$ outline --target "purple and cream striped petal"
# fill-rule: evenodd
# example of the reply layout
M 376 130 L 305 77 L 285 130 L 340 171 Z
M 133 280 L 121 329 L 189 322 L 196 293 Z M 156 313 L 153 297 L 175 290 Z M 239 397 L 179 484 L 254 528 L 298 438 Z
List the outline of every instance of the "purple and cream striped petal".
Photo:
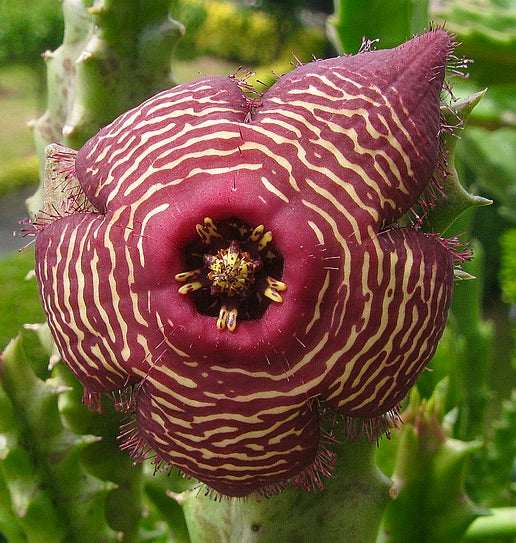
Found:
M 259 97 L 246 94 L 246 84 L 235 77 L 212 77 L 185 84 L 159 94 L 115 120 L 84 145 L 75 159 L 75 174 L 91 206 L 52 221 L 37 234 L 36 267 L 42 302 L 62 357 L 91 395 L 133 388 L 134 425 L 125 430 L 125 447 L 138 459 L 153 450 L 159 460 L 201 480 L 221 494 L 240 496 L 282 488 L 287 480 L 301 486 L 319 486 L 319 476 L 331 470 L 331 457 L 322 447 L 320 412 L 330 409 L 355 420 L 370 420 L 371 437 L 375 437 L 431 358 L 444 327 L 453 285 L 453 255 L 444 242 L 413 227 L 398 228 L 394 223 L 414 205 L 431 182 L 439 154 L 440 94 L 452 39 L 437 29 L 394 49 L 312 62 L 294 69 Z

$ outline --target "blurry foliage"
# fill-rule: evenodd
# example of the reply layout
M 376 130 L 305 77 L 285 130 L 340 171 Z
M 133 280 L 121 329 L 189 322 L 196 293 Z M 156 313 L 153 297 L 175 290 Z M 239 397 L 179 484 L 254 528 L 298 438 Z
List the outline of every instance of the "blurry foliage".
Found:
M 328 34 L 338 52 L 342 54 L 351 54 L 358 51 L 364 38 L 368 40 L 378 40 L 378 48 L 392 48 L 411 38 L 414 33 L 421 33 L 428 24 L 428 0 L 391 0 L 387 3 L 383 0 L 369 0 L 366 7 L 363 3 L 354 0 L 335 0 L 335 13 L 328 19 Z
M 501 265 L 500 276 L 501 284 L 504 300 L 508 303 L 516 304 L 516 228 L 511 228 L 504 233 L 501 239 Z
M 327 39 L 323 30 L 316 27 L 309 28 L 305 27 L 301 27 L 294 30 L 288 37 L 284 45 L 282 53 L 272 63 L 256 68 L 255 72 L 255 76 L 250 78 L 250 82 L 259 90 L 265 90 L 263 85 L 272 85 L 276 80 L 278 75 L 282 75 L 292 70 L 298 60 L 302 62 L 309 62 L 314 58 L 324 58 L 328 45 Z
M 0 298 L 0 352 L 4 349 L 16 331 L 20 330 L 25 323 L 43 322 L 44 314 L 39 302 L 38 290 L 35 278 L 29 279 L 25 278 L 34 266 L 34 255 L 32 250 L 28 249 L 19 253 L 14 253 L 2 259 L 0 269 L 0 285 L 2 285 L 3 292 Z M 32 337 L 29 341 L 29 347 L 33 347 L 39 343 L 37 338 Z
M 306 49 L 321 48 L 318 44 L 322 38 L 326 47 L 326 38 L 323 32 L 310 32 L 295 16 L 295 6 L 286 6 L 278 4 L 274 10 L 271 5 L 269 10 L 256 9 L 243 3 L 238 4 L 227 0 L 215 0 L 208 2 L 201 0 L 179 0 L 173 3 L 172 15 L 186 26 L 186 33 L 176 49 L 176 56 L 183 59 L 194 58 L 198 56 L 215 56 L 247 65 L 261 66 L 273 63 L 290 47 L 296 50 L 303 47 Z M 289 17 L 285 13 L 286 8 L 289 12 Z
M 198 54 L 220 56 L 224 58 L 250 64 L 258 64 L 267 63 L 273 60 L 279 46 L 279 40 L 278 21 L 271 15 L 265 12 L 241 9 L 236 8 L 234 4 L 224 1 L 201 2 L 193 0 L 189 0 L 188 5 L 198 10 L 199 6 L 203 6 L 204 14 L 201 24 L 197 27 L 194 39 L 194 48 Z
M 0 64 L 15 63 L 27 63 L 33 65 L 37 65 L 43 51 L 56 48 L 61 42 L 63 35 L 63 22 L 60 2 L 53 0 L 0 0 L 0 12 L 2 16 L 2 21 L 0 25 Z M 38 63 L 43 67 L 43 61 Z
M 515 83 L 516 61 L 516 3 L 512 0 L 447 0 L 437 4 L 438 8 L 433 12 L 435 16 L 445 23 L 447 30 L 456 34 L 461 44 L 459 51 L 468 58 L 475 59 L 469 70 L 472 78 L 480 84 L 489 86 L 500 83 Z
M 38 159 L 35 154 L 29 157 L 17 158 L 8 161 L 7 165 L 0 169 L 0 197 L 4 196 L 27 186 L 37 185 L 39 177 L 38 164 Z

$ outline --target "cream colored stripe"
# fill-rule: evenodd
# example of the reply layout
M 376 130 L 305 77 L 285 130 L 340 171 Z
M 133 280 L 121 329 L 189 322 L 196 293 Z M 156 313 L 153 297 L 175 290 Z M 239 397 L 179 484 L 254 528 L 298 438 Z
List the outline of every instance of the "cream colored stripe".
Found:
M 320 309 L 324 299 L 324 297 L 330 283 L 330 273 L 331 272 L 327 271 L 325 276 L 325 280 L 319 292 L 317 301 L 315 305 L 313 314 L 312 318 L 305 328 L 305 333 L 308 334 L 311 329 L 316 322 L 320 319 L 321 313 Z
M 310 139 L 306 134 L 301 142 L 291 139 L 283 138 L 279 139 L 281 143 L 288 143 L 296 148 L 298 158 L 303 165 L 311 171 L 317 171 L 341 187 L 359 205 L 363 208 L 367 208 L 369 212 L 377 213 L 373 208 L 369 207 L 357 196 L 355 186 L 351 183 L 345 181 L 335 174 L 331 169 L 324 167 L 319 167 L 309 161 L 306 155 L 306 150 L 303 144 L 308 139 L 313 150 L 318 146 L 325 151 L 331 151 L 343 169 L 346 168 L 356 173 L 364 182 L 367 185 L 374 190 L 381 202 L 386 202 L 394 206 L 393 200 L 385 200 L 383 192 L 376 182 L 370 177 L 362 167 L 351 161 L 348 156 L 344 155 L 333 143 L 322 137 L 320 127 L 309 122 L 303 115 L 287 110 L 276 109 L 270 112 L 280 114 L 296 120 L 304 125 L 308 130 L 312 132 L 314 137 Z M 252 127 L 256 132 L 260 133 L 270 138 L 276 143 L 278 143 L 278 135 L 257 125 Z M 384 180 L 388 185 L 392 184 L 386 176 Z M 339 132 L 345 133 L 349 135 L 347 131 L 341 130 L 339 126 Z M 335 111 L 334 114 L 341 113 L 340 111 Z M 324 125 L 329 124 L 323 120 Z
M 233 420 L 245 423 L 263 423 L 266 416 L 271 415 L 277 415 L 294 410 L 298 410 L 302 407 L 306 405 L 306 400 L 304 397 L 303 400 L 292 404 L 289 400 L 285 405 L 277 405 L 271 408 L 245 414 L 235 413 L 212 413 L 205 415 L 193 415 L 193 424 L 200 425 L 219 421 L 224 421 Z
M 106 351 L 110 354 L 110 359 L 107 364 L 103 364 L 102 368 L 122 377 L 125 375 L 125 371 L 118 371 L 114 366 L 118 366 L 117 358 L 105 336 L 99 333 L 89 319 L 91 300 L 84 298 L 84 287 L 85 289 L 84 272 L 85 261 L 84 256 L 82 258 L 77 258 L 75 262 L 75 270 L 77 277 L 77 307 L 83 323 L 89 334 L 102 342 Z M 101 222 L 91 220 L 83 234 L 79 246 L 79 254 L 84 255 L 86 242 L 90 243 L 91 231 L 95 226 L 97 231 Z M 99 360 L 104 360 L 105 356 L 96 345 L 91 345 L 91 351 L 96 355 Z M 98 269 L 93 273 L 89 276 L 94 278 L 98 275 Z M 109 321 L 105 321 L 106 327 L 110 327 Z M 85 352 L 82 350 L 83 357 L 88 358 Z M 99 370 L 99 365 L 95 365 Z M 75 239 L 73 243 L 75 247 Z M 75 325 L 79 328 L 78 324 Z
M 111 230 L 118 227 L 117 223 L 125 209 L 127 208 L 123 207 L 116 210 L 107 224 L 104 234 L 103 241 L 104 248 L 108 251 L 110 259 L 110 269 L 107 278 L 102 277 L 103 281 L 107 279 L 107 284 L 103 283 L 104 288 L 109 287 L 110 296 L 109 297 L 112 305 L 113 313 L 107 322 L 109 327 L 113 325 L 113 316 L 118 324 L 118 328 L 116 335 L 122 340 L 123 344 L 120 354 L 124 361 L 128 361 L 131 355 L 131 350 L 128 344 L 128 337 L 129 333 L 128 326 L 121 313 L 120 308 L 120 296 L 118 292 L 114 272 L 117 266 L 117 253 L 110 237 Z
M 357 242 L 362 244 L 362 239 L 361 228 L 357 220 L 341 203 L 331 192 L 319 186 L 310 179 L 306 177 L 306 182 L 310 188 L 334 206 L 349 223 L 351 226 L 352 232 Z M 375 221 L 379 218 L 376 211 L 372 215 Z M 361 208 L 364 209 L 365 205 Z
M 196 389 L 198 387 L 197 383 L 193 380 L 179 374 L 175 372 L 170 368 L 162 364 L 163 365 L 155 365 L 152 369 L 153 374 L 157 372 L 161 373 L 169 378 L 173 379 L 180 386 L 192 389 Z
M 63 290 L 62 299 L 65 310 L 65 314 L 69 314 L 70 322 L 66 325 L 77 335 L 73 339 L 73 348 L 71 344 L 71 338 L 66 334 L 62 334 L 67 346 L 66 350 L 69 356 L 74 359 L 78 367 L 82 368 L 87 371 L 86 367 L 94 368 L 96 371 L 100 370 L 99 364 L 84 352 L 83 343 L 85 336 L 83 328 L 77 323 L 77 313 L 81 311 L 78 305 L 75 309 L 71 303 L 70 276 L 70 271 L 74 260 L 73 253 L 77 236 L 78 229 L 76 228 L 71 230 L 70 237 L 66 236 L 66 240 L 68 247 L 66 255 L 61 251 L 62 247 L 62 243 L 59 244 L 58 251 L 58 261 L 63 263 L 65 272 L 61 274 L 61 283 Z M 61 241 L 65 240 L 65 234 L 68 229 L 67 224 L 61 236 Z M 75 356 L 75 348 L 79 356 Z
M 154 378 L 153 372 L 148 373 L 138 372 L 142 374 L 146 379 L 155 388 L 160 392 L 169 397 L 182 403 L 190 409 L 194 408 L 211 407 L 215 407 L 217 404 L 213 402 L 204 402 L 190 398 L 180 394 L 174 389 L 166 386 L 158 380 Z M 173 409 L 175 405 L 168 402 L 163 396 L 163 405 L 169 406 Z
M 153 217 L 162 212 L 167 210 L 171 205 L 168 203 L 163 203 L 147 213 L 141 223 L 139 237 L 137 245 L 139 256 L 140 264 L 142 268 L 146 266 L 145 255 L 143 248 L 143 240 L 146 235 L 145 231 L 148 223 Z M 140 199 L 131 205 L 131 221 L 134 221 L 134 217 L 141 205 L 148 197 L 148 190 Z M 154 193 L 156 190 L 154 186 Z
M 247 376 L 254 378 L 262 378 L 282 382 L 292 377 L 313 360 L 324 347 L 328 339 L 329 334 L 327 331 L 316 346 L 305 354 L 302 359 L 282 373 L 273 375 L 266 372 L 258 372 L 236 367 L 210 366 L 210 370 L 225 374 L 235 374 Z M 321 382 L 321 376 L 319 375 L 308 383 L 304 383 L 288 392 L 278 391 L 265 391 L 248 395 L 242 395 L 229 398 L 236 401 L 251 400 L 263 398 L 279 397 L 284 396 L 295 396 L 299 394 L 307 393 L 312 390 L 315 386 Z M 209 397 L 220 399 L 228 398 L 224 393 L 216 394 L 207 391 L 205 394 Z
M 322 232 L 319 228 L 315 223 L 311 221 L 307 221 L 307 224 L 311 227 L 315 234 L 320 245 L 324 245 L 325 241 L 324 240 L 324 236 Z
M 261 181 L 264 187 L 270 192 L 288 204 L 289 200 L 286 195 L 281 192 L 278 188 L 268 181 L 266 177 L 262 176 Z

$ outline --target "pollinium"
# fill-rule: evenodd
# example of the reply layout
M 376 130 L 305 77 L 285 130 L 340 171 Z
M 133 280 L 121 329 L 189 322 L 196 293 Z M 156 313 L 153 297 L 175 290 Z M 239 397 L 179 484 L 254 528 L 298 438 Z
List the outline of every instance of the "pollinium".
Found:
M 158 465 L 173 466 L 223 495 L 242 496 L 258 491 L 267 496 L 289 483 L 306 488 L 319 487 L 332 469 L 331 436 L 321 429 L 322 413 L 342 416 L 342 437 L 359 433 L 375 439 L 395 423 L 397 406 L 431 358 L 444 327 L 452 291 L 454 256 L 444 239 L 422 232 L 417 222 L 405 227 L 398 223 L 430 188 L 439 158 L 440 94 L 452 39 L 442 30 L 433 30 L 392 50 L 372 51 L 300 65 L 258 97 L 239 76 L 203 78 L 160 93 L 119 117 L 76 152 L 67 148 L 58 158 L 63 167 L 54 174 L 66 178 L 63 212 L 42 214 L 37 221 L 36 270 L 44 310 L 63 359 L 85 387 L 85 398 L 92 408 L 98 407 L 101 393 L 112 393 L 134 418 L 122 431 L 122 443 L 138 461 L 152 454 Z

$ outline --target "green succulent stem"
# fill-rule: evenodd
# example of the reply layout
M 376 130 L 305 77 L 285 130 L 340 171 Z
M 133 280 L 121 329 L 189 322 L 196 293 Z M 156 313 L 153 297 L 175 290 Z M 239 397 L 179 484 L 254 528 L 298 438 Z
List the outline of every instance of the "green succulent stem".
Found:
M 279 495 L 268 498 L 226 499 L 216 501 L 195 490 L 185 492 L 175 497 L 183 506 L 192 543 L 273 543 L 279 541 L 286 543 L 374 543 L 384 509 L 390 500 L 389 491 L 391 483 L 375 465 L 376 444 L 368 441 L 345 441 L 334 448 L 339 457 L 334 478 L 324 481 L 324 491 L 307 493 L 290 487 Z
M 490 515 L 477 518 L 469 527 L 465 535 L 465 541 L 473 541 L 492 540 L 492 538 L 516 538 L 516 507 L 502 507 L 490 509 Z
M 447 379 L 438 384 L 431 398 L 421 399 L 416 388 L 412 390 L 409 404 L 402 416 L 405 421 L 399 440 L 396 463 L 392 478 L 394 482 L 391 492 L 395 498 L 388 506 L 382 521 L 382 526 L 377 543 L 456 543 L 461 541 L 470 524 L 478 517 L 490 513 L 486 510 L 479 508 L 470 500 L 465 491 L 464 482 L 466 465 L 472 454 L 480 448 L 480 442 L 466 442 L 448 437 L 443 424 Z
M 6 512 L 12 515 L 11 522 L 7 523 L 10 533 L 15 527 L 25 540 L 32 543 L 46 542 L 50 543 L 98 541 L 104 543 L 114 543 L 117 539 L 116 533 L 107 525 L 104 515 L 105 496 L 115 487 L 112 483 L 99 481 L 84 471 L 81 464 L 81 455 L 85 448 L 99 439 L 93 435 L 78 436 L 64 427 L 57 409 L 58 397 L 68 389 L 54 379 L 40 380 L 27 360 L 20 336 L 8 345 L 3 354 L 0 365 L 0 401 L 3 407 L 1 427 L 2 435 L 0 442 L 0 477 L 3 481 L 2 500 L 5 506 L 0 513 L 0 530 L 5 531 L 1 521 Z

